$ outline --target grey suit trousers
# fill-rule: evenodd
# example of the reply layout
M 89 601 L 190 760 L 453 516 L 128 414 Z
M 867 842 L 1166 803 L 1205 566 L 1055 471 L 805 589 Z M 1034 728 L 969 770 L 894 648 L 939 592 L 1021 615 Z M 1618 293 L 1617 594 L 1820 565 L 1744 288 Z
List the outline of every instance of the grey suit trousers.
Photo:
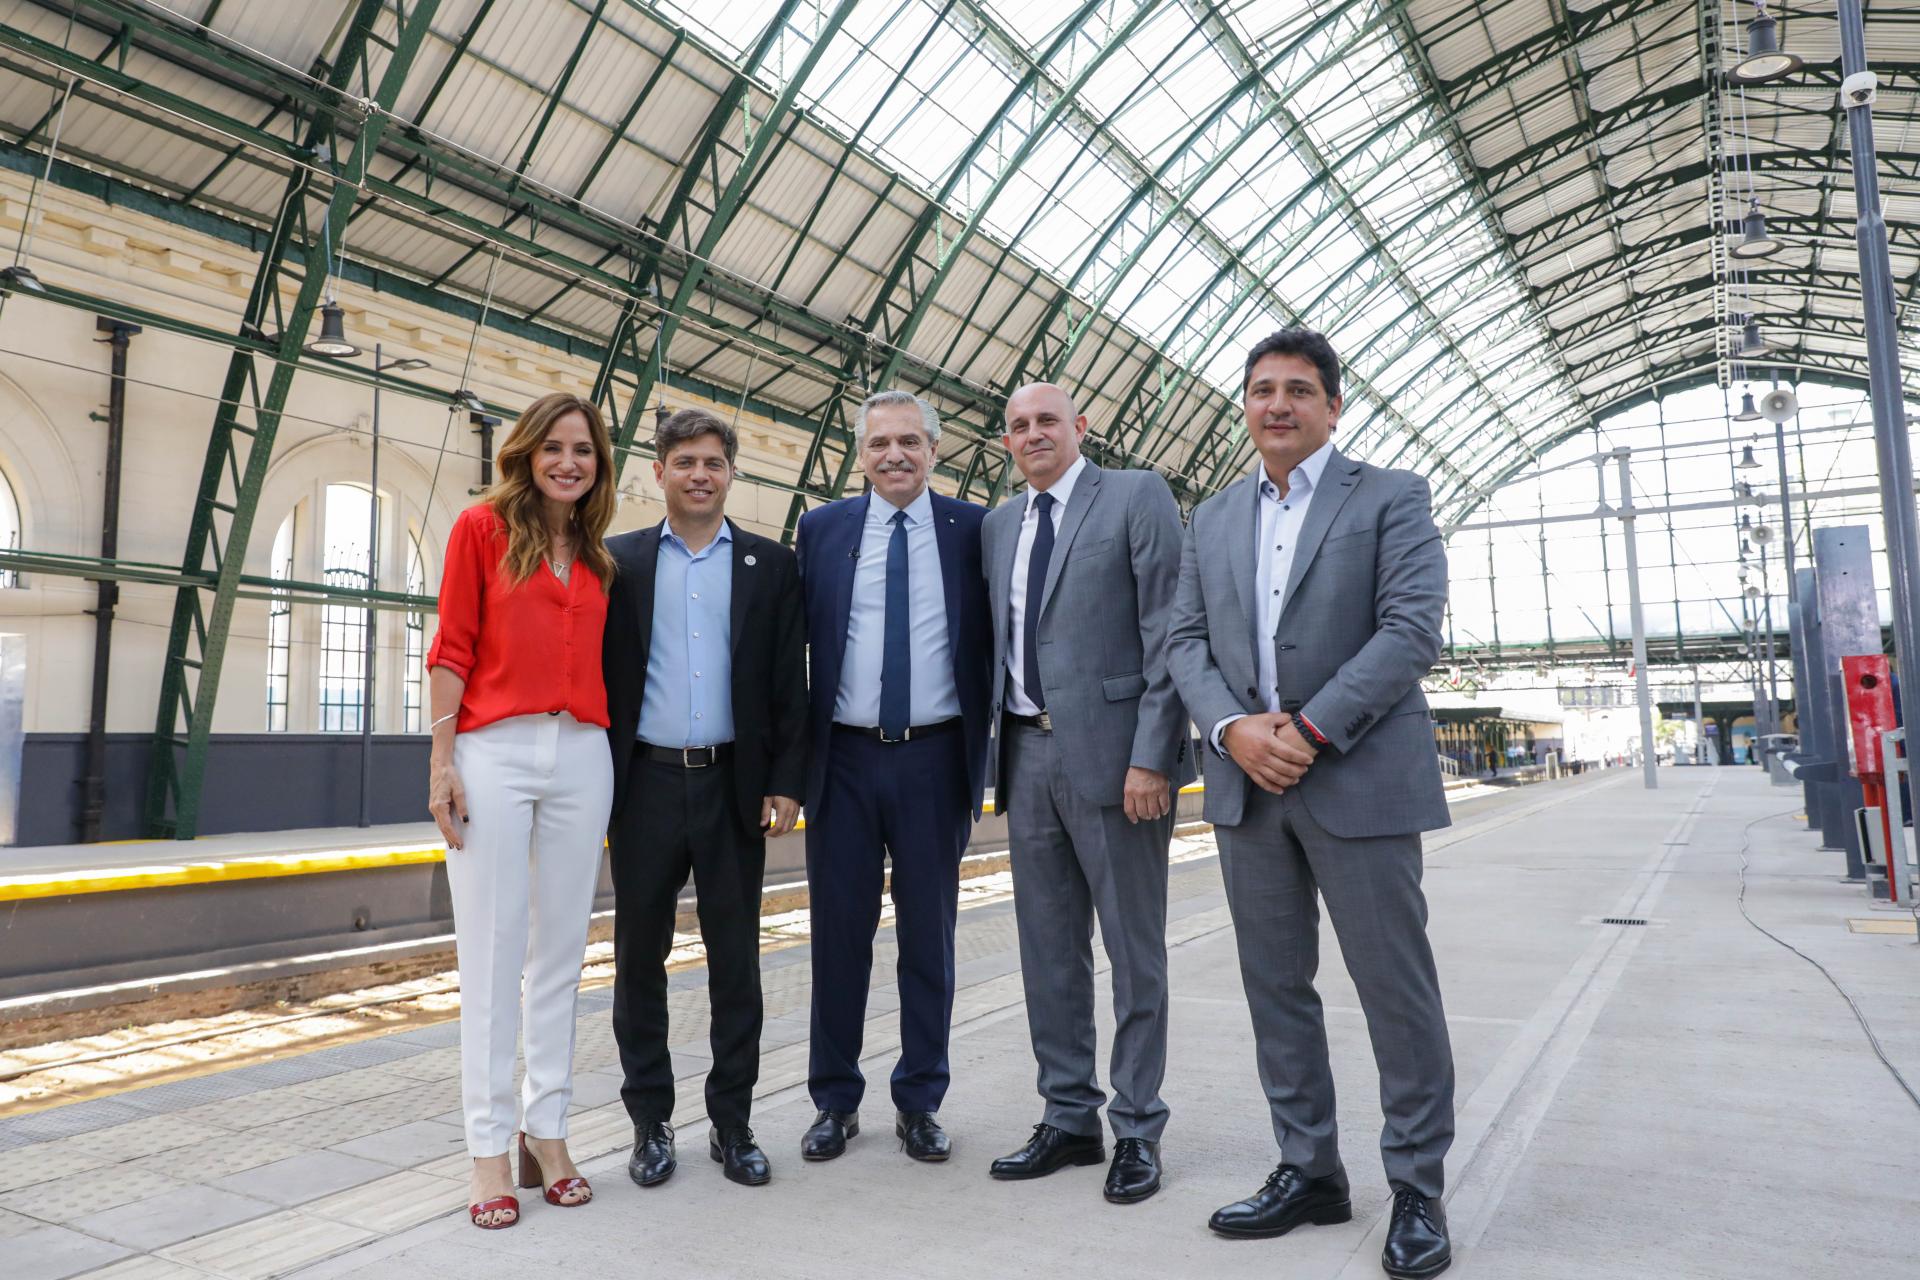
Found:
M 1452 1051 L 1428 934 L 1420 837 L 1416 834 L 1352 838 L 1331 835 L 1314 820 L 1296 790 L 1279 797 L 1251 787 L 1243 822 L 1217 828 L 1222 872 L 1236 936 L 1242 976 L 1255 1034 L 1258 1069 L 1283 1161 L 1317 1178 L 1340 1170 L 1334 1088 L 1321 1003 L 1313 985 L 1319 959 L 1319 896 L 1324 897 L 1365 1016 L 1380 1080 L 1382 1158 L 1389 1181 L 1434 1198 L 1443 1193 L 1443 1161 L 1454 1135 Z
M 1116 1026 L 1109 1077 L 1114 1093 L 1107 1117 L 1116 1138 L 1160 1139 L 1169 1112 L 1160 1095 L 1167 1057 L 1168 989 L 1165 939 L 1171 814 L 1153 822 L 1129 823 L 1121 806 L 1097 806 L 1083 798 L 1070 781 L 1073 762 L 1065 758 L 1052 735 L 1035 728 L 1008 725 L 1009 831 L 1022 976 L 1045 1122 L 1072 1134 L 1090 1136 L 1100 1131 L 1099 1110 L 1106 1098 L 1096 1080 L 1095 983 L 1091 936 L 1096 915 L 1110 963 Z

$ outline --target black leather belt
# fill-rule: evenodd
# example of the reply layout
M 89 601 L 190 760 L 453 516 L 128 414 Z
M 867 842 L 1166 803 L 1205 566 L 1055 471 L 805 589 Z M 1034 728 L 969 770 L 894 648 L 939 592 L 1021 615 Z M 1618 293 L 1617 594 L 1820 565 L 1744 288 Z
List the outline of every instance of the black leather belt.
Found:
M 1049 734 L 1053 731 L 1049 713 L 1043 710 L 1036 715 L 1022 715 L 1008 711 L 1004 713 L 1007 721 L 1026 727 L 1035 729 Z
M 638 746 L 644 757 L 649 761 L 691 769 L 708 767 L 725 761 L 731 758 L 734 743 L 725 743 L 712 746 L 673 748 L 655 745 L 641 741 Z
M 943 721 L 925 725 L 910 726 L 900 738 L 888 737 L 880 727 L 856 726 L 835 722 L 833 726 L 835 730 L 862 735 L 887 743 L 898 743 L 921 739 L 959 730 L 962 726 L 962 718 L 954 717 Z

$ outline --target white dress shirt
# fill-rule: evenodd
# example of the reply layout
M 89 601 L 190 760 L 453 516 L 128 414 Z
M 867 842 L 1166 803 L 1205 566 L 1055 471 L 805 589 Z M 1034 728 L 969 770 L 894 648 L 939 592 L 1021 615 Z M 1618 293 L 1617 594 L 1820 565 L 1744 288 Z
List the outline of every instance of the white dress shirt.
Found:
M 1039 517 L 1034 499 L 1041 490 L 1030 489 L 1027 494 L 1012 570 L 1009 609 L 1010 634 L 1006 648 L 1009 682 L 1005 699 L 1007 708 L 1014 714 L 1028 716 L 1037 714 L 1041 708 L 1026 692 L 1024 662 L 1025 658 L 1024 629 L 1027 602 L 1026 596 L 1033 544 L 1037 534 Z M 1088 463 L 1082 455 L 1045 491 L 1056 499 L 1049 514 L 1056 537 L 1077 478 Z M 1057 556 L 1062 551 L 1056 542 L 1053 554 Z
M 910 725 L 922 727 L 961 715 L 954 679 L 943 576 L 930 493 L 925 489 L 905 508 L 908 550 L 910 677 Z M 872 493 L 858 549 L 845 648 L 833 720 L 856 727 L 878 727 L 885 642 L 885 606 L 888 551 L 896 508 L 877 493 Z
M 1334 447 L 1330 439 L 1289 473 L 1287 495 L 1283 498 L 1267 473 L 1263 459 L 1256 459 L 1256 480 L 1259 491 L 1259 515 L 1255 557 L 1256 660 L 1262 704 L 1269 713 L 1281 710 L 1277 681 L 1275 640 L 1299 538 L 1310 506 Z M 1241 715 L 1225 717 L 1213 727 L 1210 739 L 1216 751 L 1223 754 L 1222 737 L 1225 727 Z

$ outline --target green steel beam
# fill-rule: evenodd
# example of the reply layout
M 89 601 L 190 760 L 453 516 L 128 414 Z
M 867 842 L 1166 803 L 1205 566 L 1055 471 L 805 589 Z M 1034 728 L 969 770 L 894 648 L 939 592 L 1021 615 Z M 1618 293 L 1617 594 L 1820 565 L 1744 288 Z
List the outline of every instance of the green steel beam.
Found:
M 314 169 L 301 167 L 288 184 L 244 312 L 241 332 L 258 336 L 278 319 L 278 361 L 263 392 L 253 353 L 237 349 L 231 358 L 193 510 L 181 572 L 184 579 L 206 574 L 213 585 L 184 585 L 178 590 L 169 636 L 148 783 L 145 822 L 150 835 L 189 839 L 196 833 L 208 746 L 222 666 L 254 516 L 297 360 L 330 273 L 330 240 L 323 229 L 343 224 L 356 190 L 337 175 L 318 228 L 311 225 L 308 204 L 316 195 Z M 352 154 L 336 175 L 360 171 L 376 151 L 388 117 L 438 6 L 438 0 L 417 0 L 402 24 L 373 99 L 379 108 L 362 121 L 343 120 L 337 111 L 323 107 L 310 121 L 304 137 L 305 150 L 316 156 L 357 125 Z M 364 76 L 370 38 L 383 13 L 383 0 L 359 0 L 328 75 L 329 87 L 344 91 L 357 73 Z M 303 249 L 297 293 L 291 307 L 283 307 L 280 292 L 289 264 L 284 250 Z
M 751 83 L 771 54 L 779 47 L 802 0 L 787 0 L 766 27 L 747 60 L 711 112 L 699 143 L 684 165 L 679 185 L 659 228 L 663 241 L 676 235 L 691 248 L 673 296 L 658 321 L 658 335 L 624 419 L 619 424 L 615 443 L 622 448 L 629 446 L 637 429 L 638 418 L 670 354 L 672 340 L 691 302 L 704 283 L 711 258 L 744 204 L 748 188 L 761 176 L 761 167 L 807 80 L 854 9 L 857 0 L 842 0 L 824 16 L 798 66 L 788 76 L 769 112 L 757 125 L 751 121 Z M 718 155 L 736 112 L 748 112 L 744 153 L 723 188 L 719 180 Z M 696 243 L 692 235 L 691 194 L 709 171 L 717 198 Z
M 961 227 L 949 240 L 941 235 L 944 208 L 986 147 L 1023 104 L 1031 104 L 1033 92 L 1053 58 L 1080 34 L 1098 10 L 1120 8 L 1111 0 L 1092 0 L 1075 13 L 1004 101 L 998 112 L 954 167 L 939 198 L 933 203 L 933 218 L 908 241 L 892 276 L 895 283 L 914 262 L 929 231 L 934 234 L 933 273 L 903 305 L 891 298 L 892 289 L 883 289 L 872 315 L 888 328 L 893 349 L 876 380 L 883 387 L 890 386 L 902 369 L 904 356 L 953 270 L 1001 194 L 1035 148 L 1065 113 L 1077 106 L 1078 97 L 1090 79 L 1158 9 L 1163 0 L 1148 0 L 1135 6 L 1126 21 L 1110 27 L 1098 49 L 1080 66 L 1071 80 L 1058 86 L 1044 113 L 1034 121 L 1000 165 L 986 191 L 974 203 Z M 898 321 L 887 325 L 889 307 L 899 307 L 904 311 Z
M 1204 220 L 1187 213 L 1191 202 L 1225 163 L 1270 120 L 1278 104 L 1258 112 L 1239 128 L 1235 137 L 1195 170 L 1188 165 L 1195 147 L 1228 122 L 1232 109 L 1251 93 L 1260 79 L 1304 48 L 1305 44 L 1347 14 L 1352 5 L 1342 5 L 1312 23 L 1233 87 L 1175 146 L 1161 165 L 1140 177 L 1130 198 L 1106 223 L 1033 330 L 1006 384 L 1010 390 L 1034 378 L 1052 379 L 1060 376 L 1130 273 L 1164 230 L 1178 223 L 1185 235 L 1205 226 Z M 1091 299 L 1081 299 L 1075 294 L 1137 209 L 1149 200 L 1153 221 Z M 1280 103 L 1301 90 L 1324 68 L 1333 65 L 1330 59 L 1277 94 Z M 1373 27 L 1363 22 L 1343 40 L 1342 49 L 1358 43 Z M 1055 337 L 1052 329 L 1064 317 L 1068 321 L 1066 334 Z
M 1031 95 L 1045 64 L 1075 39 L 1097 11 L 1111 6 L 1111 0 L 1087 0 L 1059 30 L 953 165 L 939 193 L 928 202 L 875 296 L 861 329 L 870 341 L 882 332 L 892 348 L 877 377 L 859 377 L 870 365 L 868 352 L 855 352 L 842 369 L 834 404 L 829 405 L 801 469 L 801 484 L 810 485 L 823 457 L 830 415 L 839 414 L 844 434 L 844 407 L 839 405 L 838 388 L 853 386 L 857 376 L 864 385 L 892 386 L 905 365 L 911 341 L 935 295 L 979 226 L 980 219 L 1038 140 L 1071 102 L 1072 92 L 1056 97 L 1002 164 L 988 190 L 950 242 L 940 233 L 947 209 L 976 160 L 990 145 L 995 145 L 1018 106 L 1031 103 Z M 1149 0 L 1135 11 L 1116 39 L 1110 37 L 1076 76 L 1073 93 L 1154 10 L 1160 0 Z M 851 473 L 854 456 L 850 438 L 833 478 L 822 490 L 822 497 L 840 497 Z M 934 279 L 924 284 L 915 279 L 913 270 L 923 243 L 931 235 L 935 241 Z M 784 535 L 791 540 L 806 502 L 797 495 L 789 508 Z M 900 325 L 889 323 L 891 312 L 898 307 L 906 313 Z M 909 283 L 905 302 L 894 300 L 903 280 Z

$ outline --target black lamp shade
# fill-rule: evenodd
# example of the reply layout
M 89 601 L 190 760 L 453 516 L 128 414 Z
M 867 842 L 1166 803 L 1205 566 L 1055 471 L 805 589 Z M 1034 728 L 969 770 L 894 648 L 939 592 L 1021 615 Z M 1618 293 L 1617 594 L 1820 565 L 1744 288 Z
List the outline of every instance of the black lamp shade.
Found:
M 1801 59 L 1780 49 L 1776 19 L 1761 7 L 1748 26 L 1747 55 L 1732 69 L 1731 78 L 1746 85 L 1764 83 L 1795 73 L 1804 65 Z
M 1753 394 L 1749 391 L 1743 393 L 1740 411 L 1734 415 L 1733 421 L 1758 421 L 1761 416 L 1756 406 Z M 1752 447 L 1748 446 L 1749 455 Z
M 1730 253 L 1737 258 L 1748 259 L 1770 256 L 1784 248 L 1783 243 L 1768 233 L 1764 216 L 1760 210 L 1756 199 L 1750 203 L 1749 209 L 1742 219 L 1742 238 L 1730 248 Z
M 307 343 L 303 349 L 308 355 L 342 358 L 360 355 L 360 349 L 345 338 L 344 330 L 344 311 L 336 303 L 328 302 L 321 307 L 322 327 L 319 337 Z

